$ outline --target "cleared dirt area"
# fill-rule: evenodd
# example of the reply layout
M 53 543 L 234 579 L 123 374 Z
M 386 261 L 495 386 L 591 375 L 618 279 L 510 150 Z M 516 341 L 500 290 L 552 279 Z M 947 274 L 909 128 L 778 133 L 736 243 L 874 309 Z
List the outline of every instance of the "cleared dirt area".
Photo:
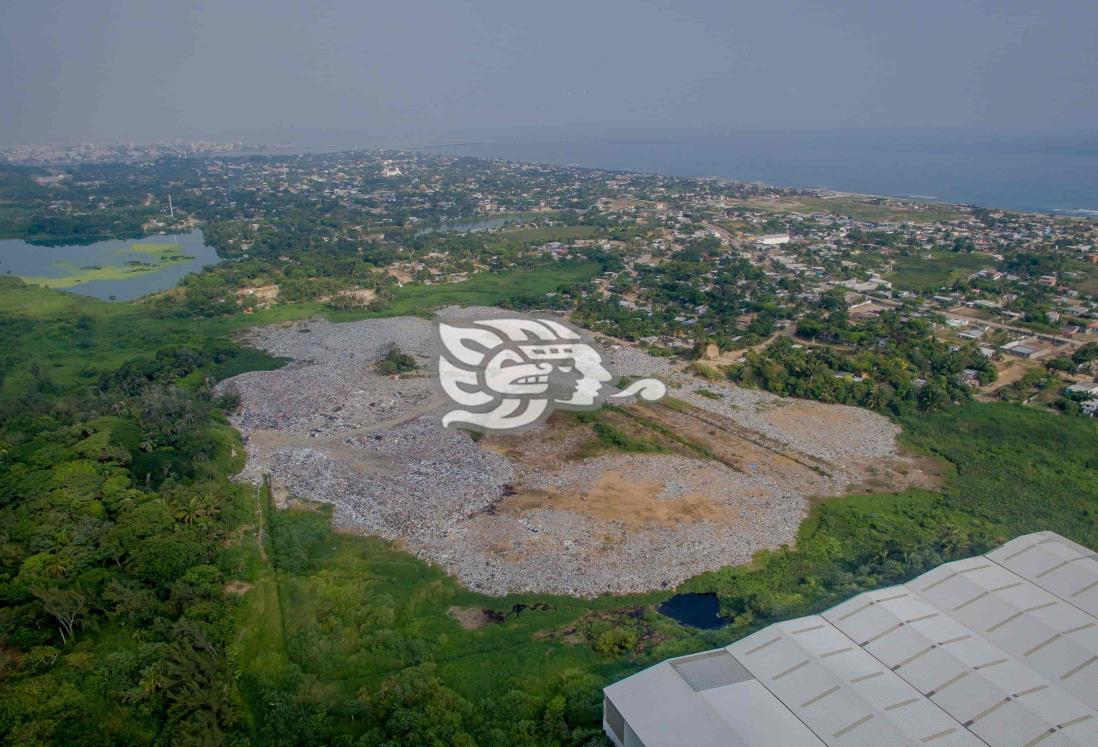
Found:
M 511 492 L 494 505 L 494 511 L 519 513 L 544 508 L 575 513 L 630 528 L 709 522 L 749 533 L 759 528 L 767 502 L 781 500 L 784 495 L 801 494 L 813 501 L 848 492 L 898 492 L 910 487 L 937 488 L 941 478 L 936 460 L 914 456 L 883 456 L 847 467 L 804 453 L 718 414 L 685 403 L 672 406 L 645 404 L 603 414 L 600 419 L 625 435 L 658 449 L 658 453 L 617 453 L 610 449 L 594 458 L 590 452 L 599 445 L 591 428 L 566 415 L 555 416 L 545 426 L 539 439 L 499 435 L 483 438 L 481 445 L 510 459 L 517 474 Z M 772 421 L 793 436 L 835 438 L 858 432 L 861 412 L 797 400 L 780 400 L 770 411 Z
M 647 458 L 639 465 L 608 463 L 592 484 L 557 490 L 527 490 L 503 500 L 499 509 L 519 513 L 534 509 L 549 508 L 559 511 L 572 511 L 597 520 L 619 522 L 626 528 L 649 526 L 674 526 L 678 524 L 702 521 L 729 522 L 730 510 L 702 492 L 708 482 L 700 481 L 693 491 L 670 501 L 663 497 L 665 484 L 656 474 L 647 479 L 638 476 L 628 467 L 652 465 L 656 458 Z M 700 477 L 718 478 L 717 470 L 703 465 L 686 465 L 687 469 Z
M 239 300 L 247 300 L 254 301 L 255 305 L 260 308 L 264 308 L 268 307 L 277 301 L 279 290 L 278 285 L 268 285 L 242 288 L 235 292 Z
M 994 399 L 998 390 L 1017 382 L 1029 371 L 1036 368 L 1043 368 L 1043 364 L 1039 361 L 1009 357 L 997 363 L 997 377 L 995 381 L 986 386 L 979 387 L 977 396 L 981 399 L 989 401 Z
M 479 629 L 488 624 L 495 622 L 492 616 L 492 611 L 479 608 L 459 607 L 455 606 L 448 609 L 449 614 L 466 630 L 474 630 Z
M 444 402 L 432 384 L 430 322 L 407 317 L 336 324 L 317 320 L 252 330 L 248 342 L 294 361 L 281 370 L 246 373 L 219 385 L 239 392 L 242 404 L 232 421 L 243 433 L 249 459 L 240 478 L 256 482 L 269 478 L 279 504 L 292 505 L 294 498 L 330 503 L 338 527 L 399 540 L 409 550 L 446 568 L 472 588 L 496 594 L 518 591 L 591 595 L 665 588 L 705 570 L 748 561 L 756 551 L 792 542 L 811 502 L 853 490 L 886 492 L 937 484 L 932 464 L 898 454 L 896 425 L 868 411 L 781 398 L 719 382 L 705 382 L 674 371 L 668 362 L 621 345 L 604 352 L 623 376 L 661 376 L 674 396 L 658 404 L 625 404 L 590 414 L 558 413 L 533 432 L 478 437 L 441 427 L 438 413 Z M 380 376 L 372 366 L 394 343 L 418 360 L 421 370 L 399 377 Z M 484 309 L 442 311 L 447 318 L 475 318 Z M 477 624 L 470 612 L 462 624 Z

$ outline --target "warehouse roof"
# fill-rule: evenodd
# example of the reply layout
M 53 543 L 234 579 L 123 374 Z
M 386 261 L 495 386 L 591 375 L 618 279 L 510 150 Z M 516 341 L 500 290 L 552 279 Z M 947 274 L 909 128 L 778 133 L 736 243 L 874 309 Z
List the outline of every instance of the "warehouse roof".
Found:
M 1049 531 L 1020 537 L 985 555 L 945 564 L 905 584 L 861 594 L 823 613 L 772 625 L 722 649 L 667 661 L 606 688 L 606 729 L 617 744 L 672 745 L 870 745 L 893 744 L 968 745 L 1098 745 L 1098 555 Z

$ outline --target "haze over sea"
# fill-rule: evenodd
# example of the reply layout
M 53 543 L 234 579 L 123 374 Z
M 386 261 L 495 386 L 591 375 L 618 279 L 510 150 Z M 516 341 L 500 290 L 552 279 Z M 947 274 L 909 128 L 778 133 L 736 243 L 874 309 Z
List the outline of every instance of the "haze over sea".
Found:
M 693 177 L 717 177 L 795 187 L 898 196 L 913 196 L 989 207 L 1098 216 L 1098 133 L 980 135 L 968 133 L 872 131 L 816 132 L 777 131 L 707 136 L 503 136 L 485 137 L 466 144 L 431 148 L 436 151 L 487 158 L 575 165 L 616 170 L 634 170 Z

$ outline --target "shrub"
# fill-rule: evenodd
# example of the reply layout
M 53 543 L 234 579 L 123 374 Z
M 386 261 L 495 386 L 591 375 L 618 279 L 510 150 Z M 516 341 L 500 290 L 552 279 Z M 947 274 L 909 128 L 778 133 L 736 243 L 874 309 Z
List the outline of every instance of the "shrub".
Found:
M 395 344 L 390 347 L 385 355 L 375 365 L 375 370 L 382 375 L 392 375 L 410 372 L 417 369 L 418 365 L 414 357 L 402 352 Z

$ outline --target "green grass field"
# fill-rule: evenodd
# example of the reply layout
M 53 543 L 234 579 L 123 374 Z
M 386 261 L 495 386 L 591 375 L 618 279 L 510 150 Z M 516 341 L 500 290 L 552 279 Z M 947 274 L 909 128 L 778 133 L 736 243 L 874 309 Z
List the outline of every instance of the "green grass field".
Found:
M 916 446 L 957 466 L 956 475 L 945 491 L 947 505 L 988 523 L 1003 538 L 1047 528 L 1091 547 L 1098 547 L 1098 459 L 1092 446 L 1098 438 L 1098 424 L 1091 418 L 1058 416 L 1018 405 L 973 403 L 925 417 L 912 417 L 904 420 L 905 437 Z
M 899 257 L 895 260 L 894 270 L 886 276 L 900 290 L 929 291 L 944 287 L 950 287 L 957 281 L 980 269 L 994 265 L 994 260 L 984 255 L 953 252 L 935 252 L 929 260 L 924 255 L 908 257 Z
M 1061 279 L 1069 284 L 1073 288 L 1085 294 L 1098 294 L 1098 263 L 1088 262 L 1072 259 L 1065 261 L 1065 270 L 1076 273 L 1074 277 L 1061 276 Z
M 743 201 L 739 203 L 753 208 L 777 212 L 824 212 L 847 217 L 857 220 L 879 222 L 902 222 L 925 223 L 946 222 L 957 219 L 962 215 L 954 206 L 930 202 L 920 203 L 918 207 L 904 207 L 879 204 L 875 197 L 851 195 L 832 198 L 800 197 L 780 198 L 760 198 Z
M 380 689 L 388 679 L 410 668 L 428 664 L 446 686 L 470 703 L 495 702 L 500 709 L 514 709 L 511 715 L 496 712 L 492 717 L 502 722 L 539 717 L 542 705 L 565 687 L 580 688 L 574 707 L 585 709 L 581 721 L 597 722 L 602 685 L 636 668 L 645 656 L 672 656 L 700 645 L 701 639 L 654 611 L 653 606 L 667 594 L 604 597 L 594 600 L 538 595 L 487 596 L 471 592 L 440 570 L 379 539 L 330 533 L 328 511 L 278 511 L 268 508 L 272 526 L 266 561 L 258 563 L 239 612 L 240 648 L 234 662 L 240 671 L 242 691 L 256 713 L 262 712 L 270 692 L 285 689 L 287 681 L 301 681 L 296 697 L 337 710 Z M 599 652 L 584 637 L 600 633 L 600 622 L 588 622 L 594 616 L 623 615 L 625 610 L 641 615 L 656 645 L 646 646 L 644 656 Z M 451 608 L 494 611 L 499 621 L 466 630 L 450 612 Z M 361 725 L 347 719 L 338 730 L 349 735 L 361 734 Z M 576 628 L 577 641 L 561 633 Z
M 519 296 L 542 296 L 546 293 L 556 291 L 559 287 L 583 282 L 592 278 L 600 271 L 599 264 L 592 262 L 573 264 L 567 264 L 529 271 L 518 271 L 496 274 L 480 273 L 463 282 L 428 286 L 408 285 L 398 289 L 395 301 L 383 313 L 387 315 L 420 314 L 433 309 L 449 305 L 496 305 L 508 298 Z
M 544 226 L 529 228 L 504 229 L 495 234 L 489 243 L 508 241 L 522 242 L 563 241 L 574 239 L 590 238 L 598 234 L 599 230 L 596 226 Z
M 29 367 L 32 362 L 40 374 L 61 387 L 93 382 L 99 371 L 112 369 L 131 358 L 153 354 L 158 348 L 172 344 L 186 344 L 227 330 L 229 322 L 217 320 L 154 319 L 139 305 L 107 303 L 90 297 L 60 292 L 18 283 L 9 279 L 0 284 L 0 317 L 15 330 L 41 322 L 56 321 L 45 335 L 10 334 L 3 348 L 5 363 L 1 394 L 22 390 L 33 375 Z

